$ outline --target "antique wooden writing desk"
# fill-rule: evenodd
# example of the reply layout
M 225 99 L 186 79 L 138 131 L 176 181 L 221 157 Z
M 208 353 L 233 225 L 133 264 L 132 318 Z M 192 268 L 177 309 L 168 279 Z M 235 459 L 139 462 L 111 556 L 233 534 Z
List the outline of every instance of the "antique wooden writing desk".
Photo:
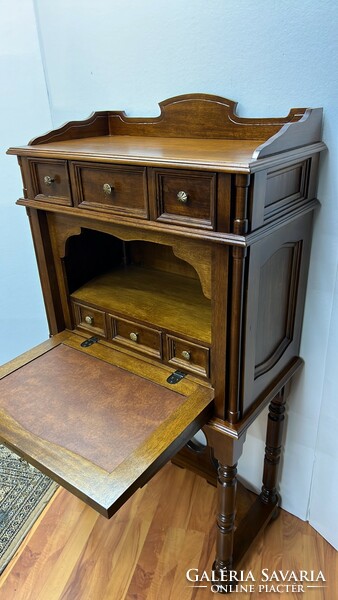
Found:
M 312 214 L 315 207 L 318 156 L 324 145 L 321 140 L 321 109 L 292 109 L 286 118 L 254 119 L 238 118 L 233 101 L 209 95 L 185 95 L 162 102 L 159 118 L 129 118 L 122 112 L 97 112 L 83 122 L 73 122 L 33 140 L 27 147 L 11 148 L 8 153 L 18 155 L 24 183 L 24 197 L 17 202 L 28 210 L 51 335 L 49 340 L 3 367 L 1 387 L 1 437 L 3 442 L 108 518 L 169 459 L 190 467 L 211 480 L 217 463 L 219 504 L 215 570 L 226 569 L 241 557 L 262 527 L 273 517 L 279 501 L 276 485 L 285 399 L 284 388 L 302 362 L 298 355 L 310 248 Z M 237 464 L 248 427 L 270 401 L 262 492 L 234 534 Z M 209 445 L 203 449 L 190 441 L 202 426 Z

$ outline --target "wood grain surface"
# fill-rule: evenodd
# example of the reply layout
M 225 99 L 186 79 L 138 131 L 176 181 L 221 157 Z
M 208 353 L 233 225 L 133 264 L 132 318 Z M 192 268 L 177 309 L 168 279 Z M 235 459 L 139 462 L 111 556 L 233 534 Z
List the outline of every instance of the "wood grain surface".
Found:
M 196 568 L 210 572 L 213 559 L 215 538 L 214 515 L 216 508 L 216 490 L 203 479 L 183 469 L 168 464 L 149 484 L 137 492 L 111 520 L 107 521 L 65 491 L 60 491 L 49 505 L 0 579 L 0 600 L 206 600 L 217 597 L 210 589 L 189 587 L 185 576 L 188 568 Z M 302 598 L 312 600 L 336 600 L 338 555 L 332 547 L 306 523 L 281 510 L 280 517 L 268 526 L 256 543 L 255 548 L 248 551 L 239 568 L 247 571 L 251 569 L 256 578 L 257 585 L 262 583 L 260 575 L 262 569 L 277 570 L 322 570 L 327 580 L 324 588 L 308 589 L 306 594 L 254 592 L 232 593 L 231 597 L 243 600 L 298 600 Z
M 0 406 L 29 432 L 53 444 L 58 444 L 64 448 L 85 458 L 108 472 L 112 472 L 117 466 L 155 431 L 185 400 L 184 396 L 174 391 L 170 391 L 126 371 L 63 345 L 61 345 L 5 378 L 1 383 L 2 400 Z
M 120 269 L 96 278 L 74 292 L 71 297 L 77 301 L 86 303 L 103 308 L 113 314 L 121 314 L 128 318 L 132 318 L 147 322 L 151 319 L 151 324 L 170 331 L 175 331 L 181 334 L 209 343 L 211 342 L 211 307 L 210 303 L 203 294 L 199 281 L 171 273 L 138 267 L 131 266 L 126 269 Z
M 115 136 L 94 137 L 78 140 L 56 141 L 36 146 L 29 146 L 11 149 L 8 153 L 21 155 L 52 158 L 59 158 L 62 153 L 62 158 L 93 161 L 99 159 L 120 164 L 122 156 L 124 164 L 149 164 L 173 166 L 188 166 L 194 168 L 216 167 L 231 171 L 235 169 L 248 169 L 253 153 L 259 144 L 258 140 L 220 140 L 172 138 L 150 138 L 115 135 Z
M 111 517 L 125 501 L 183 447 L 210 416 L 213 390 L 187 381 L 173 389 L 166 380 L 171 372 L 170 368 L 158 367 L 101 347 L 99 342 L 87 349 L 80 346 L 83 338 L 71 335 L 63 343 L 39 355 L 35 352 L 26 354 L 26 365 L 13 360 L 13 372 L 7 369 L 1 381 L 0 435 L 2 442 L 106 516 Z M 121 362 L 114 364 L 114 355 L 118 356 Z

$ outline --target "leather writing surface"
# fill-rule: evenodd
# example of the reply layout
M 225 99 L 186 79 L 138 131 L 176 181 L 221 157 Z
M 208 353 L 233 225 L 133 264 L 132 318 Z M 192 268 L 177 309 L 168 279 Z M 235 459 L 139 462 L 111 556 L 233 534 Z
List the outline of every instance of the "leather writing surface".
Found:
M 4 378 L 1 383 L 1 406 L 7 413 L 29 432 L 45 440 L 63 447 L 85 458 L 108 472 L 112 471 L 153 433 L 159 425 L 186 400 L 185 396 L 170 390 L 127 371 L 64 345 L 60 345 Z

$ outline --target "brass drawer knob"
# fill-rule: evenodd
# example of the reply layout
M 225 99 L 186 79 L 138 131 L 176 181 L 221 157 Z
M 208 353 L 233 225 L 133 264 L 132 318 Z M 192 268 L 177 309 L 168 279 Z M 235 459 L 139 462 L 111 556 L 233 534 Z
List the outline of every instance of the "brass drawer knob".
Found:
M 129 336 L 130 338 L 133 342 L 137 342 L 138 340 L 138 333 L 132 332 L 131 332 Z
M 92 325 L 93 325 L 94 321 L 94 317 L 93 317 L 89 315 L 85 316 L 85 319 L 84 319 L 87 324 Z
M 114 187 L 107 183 L 104 184 L 102 189 L 103 189 L 104 194 L 109 195 L 112 193 L 113 188 Z
M 44 177 L 44 182 L 46 185 L 50 185 L 55 182 L 55 178 L 52 177 L 47 175 L 47 176 Z
M 179 191 L 177 194 L 177 198 L 179 202 L 183 203 L 187 203 L 188 199 L 188 194 L 184 191 Z
M 182 356 L 185 360 L 190 361 L 191 357 L 191 353 L 189 351 L 185 350 L 183 351 L 182 352 Z

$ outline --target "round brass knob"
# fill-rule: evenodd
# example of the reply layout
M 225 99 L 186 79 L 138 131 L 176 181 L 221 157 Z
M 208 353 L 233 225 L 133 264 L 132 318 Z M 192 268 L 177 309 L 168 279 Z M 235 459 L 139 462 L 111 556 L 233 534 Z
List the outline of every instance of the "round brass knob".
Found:
M 185 360 L 189 361 L 191 358 L 191 353 L 188 351 L 184 350 L 183 352 L 182 350 L 182 356 Z
M 114 187 L 107 183 L 106 182 L 103 186 L 103 191 L 106 195 L 110 195 L 112 192 L 113 188 Z
M 182 203 L 187 203 L 188 199 L 188 194 L 184 191 L 179 191 L 177 194 L 177 199 Z
M 85 316 L 85 319 L 84 319 L 87 324 L 92 325 L 94 322 L 94 317 L 93 317 L 89 315 Z
M 56 179 L 52 177 L 47 175 L 47 176 L 44 177 L 44 183 L 47 185 L 51 185 L 55 180 Z
M 131 332 L 129 336 L 130 338 L 133 342 L 137 342 L 138 340 L 138 333 L 132 332 Z

